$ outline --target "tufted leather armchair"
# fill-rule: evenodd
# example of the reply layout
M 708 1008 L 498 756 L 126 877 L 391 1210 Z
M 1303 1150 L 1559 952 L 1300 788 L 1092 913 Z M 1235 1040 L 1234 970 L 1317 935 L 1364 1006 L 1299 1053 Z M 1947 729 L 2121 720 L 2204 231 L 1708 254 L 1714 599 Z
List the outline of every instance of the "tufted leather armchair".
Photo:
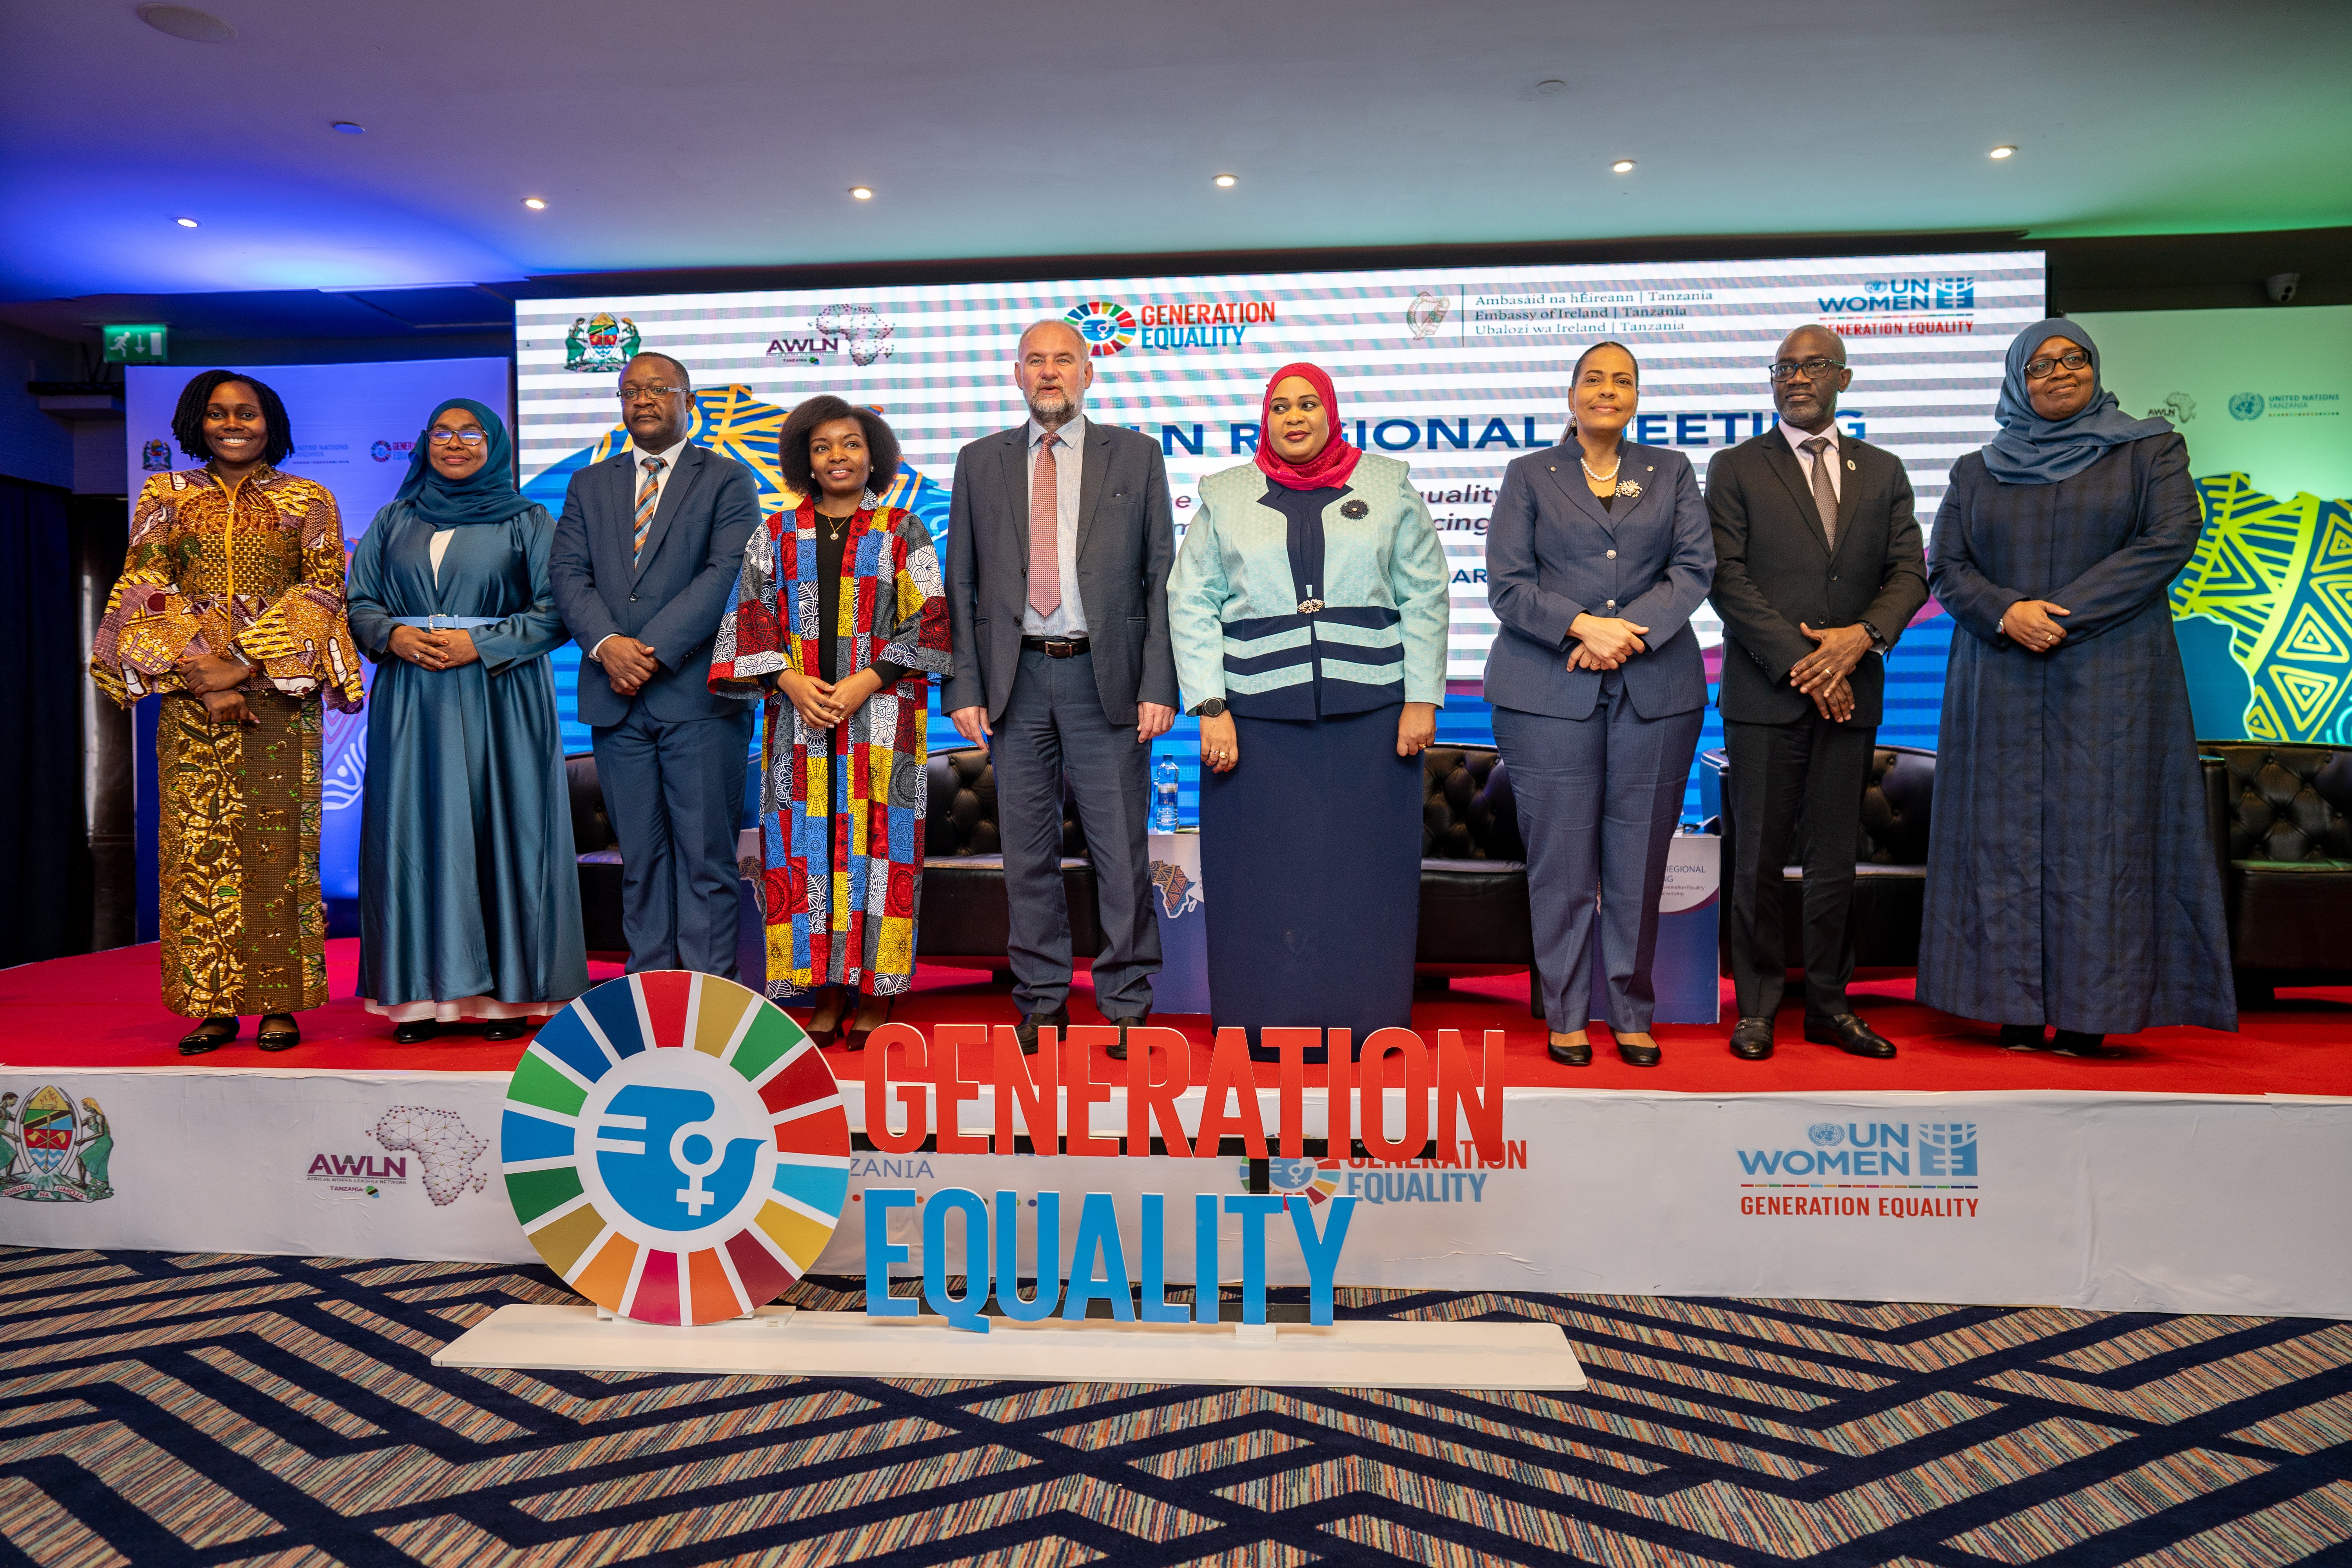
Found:
M 1862 807 L 1855 892 L 1850 918 L 1855 932 L 1857 966 L 1916 967 L 1923 921 L 1928 840 L 1936 764 L 1932 750 L 1890 745 L 1874 749 Z M 1781 885 L 1786 964 L 1792 971 L 1802 967 L 1801 868 L 1787 867 Z M 1719 749 L 1705 752 L 1701 762 L 1712 776 L 1708 800 L 1720 800 L 1730 766 L 1727 752 Z M 1736 852 L 1735 826 L 1727 814 L 1723 822 L 1723 863 L 1727 895 Z M 1720 923 L 1720 973 L 1729 974 L 1728 916 Z
M 2210 812 L 2228 909 L 2231 948 L 2242 1004 L 2268 1002 L 2276 985 L 2352 983 L 2352 749 L 2307 744 L 2202 742 Z

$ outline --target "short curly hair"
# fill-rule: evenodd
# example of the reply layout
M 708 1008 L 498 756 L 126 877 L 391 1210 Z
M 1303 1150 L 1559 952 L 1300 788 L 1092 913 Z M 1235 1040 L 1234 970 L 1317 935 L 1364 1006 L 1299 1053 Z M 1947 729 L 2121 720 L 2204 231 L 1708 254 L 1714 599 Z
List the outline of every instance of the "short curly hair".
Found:
M 217 388 L 228 383 L 241 383 L 253 388 L 267 424 L 263 461 L 273 466 L 282 463 L 295 449 L 283 404 L 272 387 L 249 374 L 216 368 L 195 376 L 184 385 L 172 418 L 172 429 L 179 448 L 187 456 L 204 462 L 213 455 L 204 433 L 205 412 Z
M 819 494 L 809 449 L 811 436 L 823 425 L 846 416 L 859 422 L 868 448 L 870 467 L 866 488 L 878 494 L 887 489 L 895 479 L 900 465 L 900 446 L 893 429 L 873 408 L 855 405 L 834 395 L 819 395 L 804 401 L 792 410 L 779 434 L 779 464 L 785 483 L 797 493 L 813 499 Z

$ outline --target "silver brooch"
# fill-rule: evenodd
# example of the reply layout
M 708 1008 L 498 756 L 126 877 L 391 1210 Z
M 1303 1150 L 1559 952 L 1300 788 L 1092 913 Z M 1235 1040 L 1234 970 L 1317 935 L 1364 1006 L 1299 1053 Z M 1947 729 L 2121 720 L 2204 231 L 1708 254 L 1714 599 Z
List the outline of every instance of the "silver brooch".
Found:
M 1620 479 L 1615 488 L 1615 493 L 1622 497 L 1638 497 L 1643 491 L 1643 487 L 1639 482 L 1628 479 Z

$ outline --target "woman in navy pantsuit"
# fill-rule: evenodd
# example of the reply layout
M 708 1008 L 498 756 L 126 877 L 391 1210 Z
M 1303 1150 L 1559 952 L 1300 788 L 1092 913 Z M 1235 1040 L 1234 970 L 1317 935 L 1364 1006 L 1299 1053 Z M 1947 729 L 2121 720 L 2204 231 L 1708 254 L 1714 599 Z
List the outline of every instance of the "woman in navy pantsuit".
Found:
M 1484 683 L 1528 849 L 1535 944 L 1554 1060 L 1588 1066 L 1591 931 L 1598 891 L 1608 1020 L 1623 1060 L 1648 1068 L 1661 1059 L 1650 1030 L 1655 1003 L 1650 977 L 1659 896 L 1706 699 L 1704 663 L 1687 620 L 1710 590 L 1715 562 L 1710 526 L 1691 467 L 1680 453 L 1622 439 L 1638 404 L 1638 363 L 1622 345 L 1602 342 L 1583 353 L 1572 376 L 1569 440 L 1511 463 L 1494 507 L 1487 542 L 1489 599 L 1501 627 L 1491 647 Z

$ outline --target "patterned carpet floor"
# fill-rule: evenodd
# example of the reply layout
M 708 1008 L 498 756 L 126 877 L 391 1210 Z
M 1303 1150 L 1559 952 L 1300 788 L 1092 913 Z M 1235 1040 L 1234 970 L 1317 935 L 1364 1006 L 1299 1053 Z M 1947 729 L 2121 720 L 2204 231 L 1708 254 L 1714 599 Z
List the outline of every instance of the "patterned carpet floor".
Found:
M 1490 1564 L 2176 1564 L 2216 1568 L 2352 1560 L 2352 1323 L 1904 1305 L 1379 1291 L 1342 1292 L 1343 1316 L 1559 1321 L 1592 1379 L 1580 1396 L 458 1372 L 432 1368 L 433 1351 L 503 1302 L 572 1300 L 544 1269 L 494 1266 L 0 1249 L 0 1563 L 98 1564 L 873 1564 L 887 1568 L 1208 1567 L 1332 1563 Z M 860 1306 L 854 1281 L 804 1281 L 802 1305 Z

